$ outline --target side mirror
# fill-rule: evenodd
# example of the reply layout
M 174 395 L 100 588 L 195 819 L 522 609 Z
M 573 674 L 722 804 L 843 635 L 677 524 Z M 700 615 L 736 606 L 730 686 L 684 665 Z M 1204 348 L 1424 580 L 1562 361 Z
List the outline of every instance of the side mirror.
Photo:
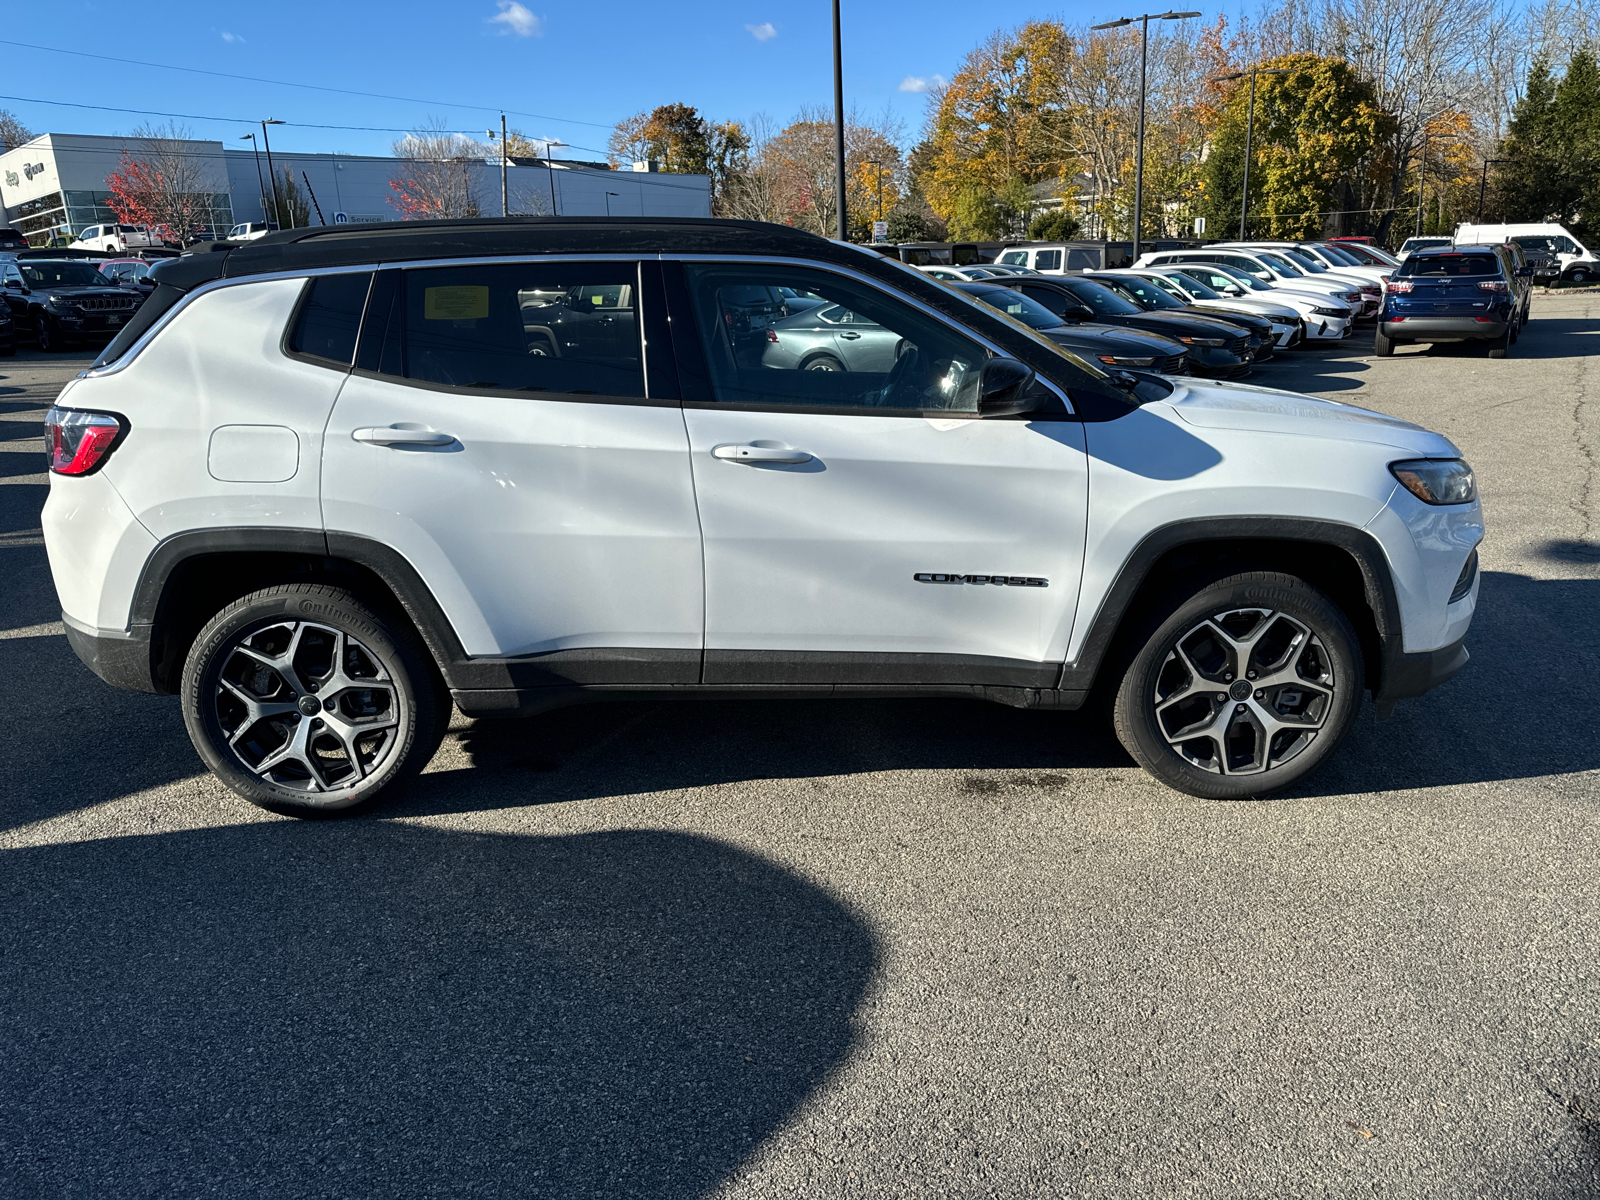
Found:
M 1525 265 L 1520 267 L 1516 268 L 1515 275 L 1520 278 L 1530 277 L 1534 274 L 1532 265 Z
M 1077 319 L 1091 318 L 1095 316 L 1094 310 L 1086 304 L 1067 305 L 1061 316 Z
M 998 417 L 1015 415 L 1036 409 L 1039 405 L 1038 397 L 1030 394 L 1036 373 L 1022 362 L 1008 358 L 993 358 L 985 363 L 980 373 L 978 411 L 980 417 Z
M 1109 382 L 1120 390 L 1132 393 L 1137 386 L 1138 380 L 1136 376 L 1129 372 L 1121 370 L 1109 371 L 1107 377 Z

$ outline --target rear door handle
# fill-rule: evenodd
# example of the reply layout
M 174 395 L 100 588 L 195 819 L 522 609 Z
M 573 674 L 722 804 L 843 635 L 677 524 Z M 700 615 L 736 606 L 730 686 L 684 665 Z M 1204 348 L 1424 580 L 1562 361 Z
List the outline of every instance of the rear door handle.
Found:
M 711 452 L 714 457 L 725 461 L 751 463 L 776 463 L 799 464 L 811 461 L 813 456 L 803 450 L 754 444 L 724 444 L 713 447 Z
M 423 429 L 388 427 L 366 427 L 353 430 L 352 437 L 355 441 L 377 445 L 445 446 L 457 441 L 454 436 L 445 432 Z
M 860 338 L 861 334 L 855 331 L 841 331 L 839 335 L 842 338 L 848 340 L 856 340 Z

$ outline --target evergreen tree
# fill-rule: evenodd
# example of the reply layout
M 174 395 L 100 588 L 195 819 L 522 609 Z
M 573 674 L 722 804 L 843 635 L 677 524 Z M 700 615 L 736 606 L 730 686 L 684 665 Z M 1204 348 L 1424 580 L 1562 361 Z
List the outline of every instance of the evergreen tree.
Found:
M 1562 222 L 1579 230 L 1586 226 L 1600 228 L 1600 67 L 1593 47 L 1585 46 L 1572 53 L 1564 78 L 1556 88 L 1552 115 L 1557 153 L 1562 160 L 1560 211 Z
M 1531 66 L 1524 95 L 1515 107 L 1508 134 L 1499 156 L 1502 160 L 1495 173 L 1499 216 L 1506 221 L 1541 221 L 1553 215 L 1560 208 L 1560 165 L 1556 160 L 1555 101 L 1557 86 L 1548 57 L 1541 54 Z

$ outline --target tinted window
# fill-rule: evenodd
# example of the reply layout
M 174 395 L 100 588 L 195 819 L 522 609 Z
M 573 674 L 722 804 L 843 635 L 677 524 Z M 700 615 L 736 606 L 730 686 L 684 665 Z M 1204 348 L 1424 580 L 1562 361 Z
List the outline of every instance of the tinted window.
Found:
M 1028 255 L 1027 251 L 1010 251 L 1005 253 L 1000 257 L 999 262 L 1003 264 L 1026 266 Z
M 31 288 L 97 286 L 105 284 L 106 280 L 95 265 L 85 262 L 34 261 L 20 265 L 22 274 Z
M 1194 296 L 1200 299 L 1214 300 L 1223 298 L 1221 294 L 1209 285 L 1208 277 L 1210 273 L 1199 267 L 1183 270 L 1182 286 Z M 1228 286 L 1228 281 L 1218 276 L 1217 281 L 1218 286 Z
M 404 271 L 398 301 L 401 320 L 392 319 L 380 369 L 418 382 L 483 390 L 625 397 L 644 397 L 637 297 L 637 269 L 632 263 L 542 264 L 535 263 L 433 268 Z
M 1054 270 L 1059 269 L 1061 262 L 1061 250 L 1042 250 L 1035 253 L 1034 267 L 1038 270 Z
M 1108 315 L 1133 315 L 1141 310 L 1137 306 L 1099 283 L 1081 280 L 1073 280 L 1066 285 L 1072 295 L 1093 309 L 1097 314 Z
M 1494 276 L 1500 274 L 1500 262 L 1493 254 L 1440 254 L 1409 257 L 1395 273 L 1400 278 L 1429 278 Z
M 1104 281 L 1107 286 L 1124 295 L 1130 297 L 1132 301 L 1146 309 L 1167 309 L 1184 307 L 1181 303 L 1173 299 L 1158 287 L 1142 279 L 1126 276 L 1110 277 Z
M 964 290 L 990 306 L 1034 329 L 1051 329 L 1063 325 L 1061 318 L 1036 300 L 1013 289 L 997 287 L 969 287 Z
M 728 265 L 688 266 L 686 273 L 717 402 L 736 405 L 915 410 L 976 411 L 976 378 L 986 353 L 949 326 L 876 289 L 824 272 L 777 266 Z M 786 303 L 786 290 L 823 299 L 798 309 Z
M 368 273 L 321 276 L 312 280 L 290 342 L 290 350 L 347 367 L 352 361 L 362 314 L 372 276 Z

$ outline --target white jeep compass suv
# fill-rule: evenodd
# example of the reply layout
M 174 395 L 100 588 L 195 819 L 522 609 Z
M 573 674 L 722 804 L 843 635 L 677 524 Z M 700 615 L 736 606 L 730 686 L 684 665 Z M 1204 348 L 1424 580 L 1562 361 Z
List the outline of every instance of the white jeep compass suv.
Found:
M 354 807 L 420 770 L 437 748 L 453 704 L 474 717 L 530 713 L 589 698 L 719 694 L 751 697 L 966 696 L 1027 708 L 1073 709 L 1103 694 L 1128 752 L 1164 783 L 1204 798 L 1259 796 L 1299 779 L 1334 752 L 1368 691 L 1381 714 L 1459 671 L 1477 595 L 1482 518 L 1470 469 L 1445 437 L 1368 410 L 1268 389 L 1101 369 L 954 289 L 879 255 L 781 227 L 725 220 L 509 219 L 286 231 L 161 263 L 157 291 L 91 369 L 67 386 L 47 419 L 52 485 L 42 522 L 72 646 L 108 683 L 179 696 L 194 743 L 211 770 L 249 801 L 296 814 Z

